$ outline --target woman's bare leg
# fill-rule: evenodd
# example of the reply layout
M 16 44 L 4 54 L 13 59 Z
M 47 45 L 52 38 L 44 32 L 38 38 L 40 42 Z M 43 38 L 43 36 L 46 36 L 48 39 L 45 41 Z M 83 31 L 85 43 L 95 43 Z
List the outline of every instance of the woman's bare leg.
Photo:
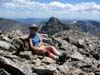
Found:
M 58 59 L 59 59 L 59 57 L 51 53 L 50 53 L 49 57 L 55 60 Z
M 52 51 L 55 55 L 60 56 L 61 54 L 56 48 L 52 46 L 48 46 L 47 49 L 53 50 Z

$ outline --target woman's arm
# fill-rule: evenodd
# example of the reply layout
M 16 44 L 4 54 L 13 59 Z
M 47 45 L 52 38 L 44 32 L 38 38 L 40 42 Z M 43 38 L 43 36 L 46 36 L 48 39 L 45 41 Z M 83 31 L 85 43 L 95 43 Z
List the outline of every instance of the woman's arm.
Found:
M 21 37 L 20 35 L 20 39 L 23 41 L 26 41 L 27 40 L 29 35 L 23 35 Z

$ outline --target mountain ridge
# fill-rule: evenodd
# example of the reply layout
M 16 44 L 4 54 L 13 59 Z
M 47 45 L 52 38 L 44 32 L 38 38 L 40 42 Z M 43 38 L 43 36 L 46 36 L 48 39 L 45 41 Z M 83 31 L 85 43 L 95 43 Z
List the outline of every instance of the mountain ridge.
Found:
M 81 21 L 83 20 L 74 21 L 70 22 L 72 21 L 67 22 L 63 22 L 57 18 L 53 17 L 50 17 L 48 21 L 43 23 L 42 25 L 41 23 L 41 27 L 40 30 L 42 33 L 53 34 L 57 32 L 64 31 L 62 30 L 67 30 L 71 29 L 78 30 L 91 34 L 95 35 L 96 36 L 100 36 L 99 31 L 100 33 L 100 22 L 89 20 Z
M 0 18 L 0 30 L 3 32 L 10 32 L 14 30 L 18 30 L 17 29 L 22 31 L 23 33 L 27 33 L 28 31 L 28 26 L 20 22 L 10 19 Z
M 39 24 L 39 32 L 50 34 L 53 34 L 60 31 L 72 29 L 78 30 L 88 33 L 98 36 L 100 36 L 99 31 L 100 33 L 100 22 L 89 20 L 82 20 L 74 21 L 76 20 L 72 21 L 63 21 L 55 17 L 50 17 L 49 20 L 48 18 L 46 22 L 46 20 L 42 22 L 37 24 L 38 26 Z M 10 31 L 18 29 L 25 33 L 29 32 L 28 27 L 30 24 L 25 24 L 21 22 L 14 20 L 10 19 L 0 18 L 0 30 L 3 31 L 7 32 Z
M 100 32 L 99 34 L 100 30 L 100 22 L 90 20 L 86 21 L 80 21 L 82 20 L 78 21 L 74 24 L 82 31 L 87 32 L 94 35 L 99 36 L 100 36 Z

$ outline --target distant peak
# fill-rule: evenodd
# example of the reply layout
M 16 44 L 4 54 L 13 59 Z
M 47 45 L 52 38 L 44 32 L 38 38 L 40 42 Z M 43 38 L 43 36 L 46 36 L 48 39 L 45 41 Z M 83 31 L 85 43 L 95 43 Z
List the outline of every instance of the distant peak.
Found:
M 4 20 L 5 19 L 0 17 L 0 21 Z
M 49 20 L 59 20 L 55 17 L 50 17 Z
M 55 17 L 50 17 L 48 21 L 49 22 L 51 22 L 62 23 L 59 21 L 60 20 Z

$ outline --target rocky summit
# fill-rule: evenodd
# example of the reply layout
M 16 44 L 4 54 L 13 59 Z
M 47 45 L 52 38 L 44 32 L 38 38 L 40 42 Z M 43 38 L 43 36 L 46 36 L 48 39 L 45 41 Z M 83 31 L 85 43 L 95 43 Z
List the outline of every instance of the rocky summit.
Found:
M 59 32 L 51 36 L 49 36 L 46 34 L 41 34 L 44 42 L 47 45 L 52 45 L 56 47 L 61 53 L 65 53 L 66 55 L 66 60 L 64 63 L 60 64 L 55 62 L 55 61 L 48 57 L 34 54 L 29 50 L 26 50 L 29 48 L 25 47 L 25 51 L 21 51 L 21 52 L 18 56 L 13 54 L 19 47 L 20 46 L 19 39 L 20 36 L 24 34 L 20 33 L 22 32 L 17 30 L 17 33 L 15 32 L 14 31 L 9 33 L 9 32 L 5 34 L 3 33 L 1 33 L 0 38 L 0 75 L 100 75 L 100 38 L 98 37 L 96 37 L 87 33 L 82 32 L 74 30 L 68 30 Z M 18 35 L 19 34 L 21 35 Z

